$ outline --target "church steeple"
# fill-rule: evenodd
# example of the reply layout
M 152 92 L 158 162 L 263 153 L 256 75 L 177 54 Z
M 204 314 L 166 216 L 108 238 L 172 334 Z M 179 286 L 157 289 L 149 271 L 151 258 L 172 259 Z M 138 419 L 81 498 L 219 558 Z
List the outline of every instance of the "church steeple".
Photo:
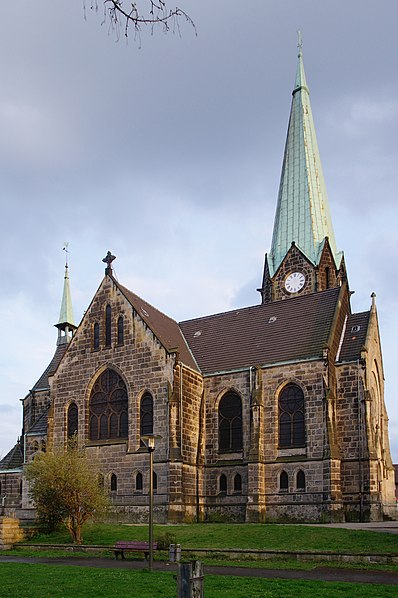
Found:
M 327 236 L 335 261 L 340 257 L 337 252 L 325 185 L 310 102 L 309 91 L 306 80 L 303 62 L 301 37 L 299 37 L 298 62 L 287 136 L 284 155 L 273 234 L 271 251 L 268 257 L 268 265 L 271 277 L 275 273 L 287 253 L 293 242 L 315 266 L 319 263 L 321 248 Z
M 340 284 L 345 275 L 342 254 L 337 252 L 330 212 L 310 102 L 310 96 L 304 69 L 301 36 L 299 32 L 298 61 L 282 168 L 274 225 L 271 250 L 266 259 L 261 293 L 263 302 L 287 298 L 298 293 L 310 293 Z
M 65 270 L 63 292 L 60 312 L 59 321 L 55 325 L 58 329 L 58 338 L 57 345 L 68 343 L 72 338 L 74 330 L 77 328 L 74 321 L 72 302 L 70 289 L 68 267 L 68 252 L 67 245 L 66 243 L 64 249 L 66 252 Z

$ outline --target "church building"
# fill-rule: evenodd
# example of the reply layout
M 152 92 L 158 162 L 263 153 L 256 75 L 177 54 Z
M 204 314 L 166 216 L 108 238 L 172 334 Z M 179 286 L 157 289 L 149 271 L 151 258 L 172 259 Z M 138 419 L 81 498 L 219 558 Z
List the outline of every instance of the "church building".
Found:
M 155 520 L 162 522 L 225 521 L 235 522 L 364 521 L 396 518 L 394 471 L 390 455 L 387 414 L 384 399 L 384 376 L 375 297 L 373 293 L 369 312 L 352 313 L 344 255 L 336 247 L 300 46 L 271 247 L 265 258 L 259 304 L 180 322 L 175 321 L 122 285 L 113 275 L 111 252 L 104 258 L 105 274 L 78 327 L 74 322 L 67 264 L 55 355 L 50 364 L 23 400 L 23 431 L 17 444 L 0 463 L 0 494 L 4 511 L 26 518 L 33 510 L 22 468 L 40 451 L 67 447 L 68 438 L 76 433 L 78 442 L 97 465 L 119 520 L 138 522 L 148 520 L 149 456 L 141 437 L 152 433 L 158 437 L 154 453 Z

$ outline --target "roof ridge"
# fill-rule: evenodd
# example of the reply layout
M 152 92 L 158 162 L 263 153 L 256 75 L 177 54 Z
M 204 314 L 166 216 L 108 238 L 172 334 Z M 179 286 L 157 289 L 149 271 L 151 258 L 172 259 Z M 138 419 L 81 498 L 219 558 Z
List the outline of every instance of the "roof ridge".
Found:
M 280 299 L 275 301 L 267 303 L 235 308 L 221 312 L 216 313 L 197 317 L 185 320 L 179 321 L 178 325 L 184 324 L 190 322 L 220 317 L 220 316 L 248 310 L 253 309 L 270 309 L 275 306 L 285 303 L 286 299 Z M 308 297 L 316 295 L 320 296 L 326 293 L 332 294 L 338 292 L 340 287 L 333 287 L 322 291 L 318 291 L 304 295 L 292 297 L 289 297 L 289 303 L 301 301 Z

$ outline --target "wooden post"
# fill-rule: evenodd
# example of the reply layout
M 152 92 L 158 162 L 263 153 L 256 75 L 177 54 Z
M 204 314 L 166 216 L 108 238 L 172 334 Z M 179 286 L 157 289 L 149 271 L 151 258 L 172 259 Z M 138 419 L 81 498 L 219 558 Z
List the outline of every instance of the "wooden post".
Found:
M 201 561 L 195 561 L 193 564 L 193 571 L 191 588 L 192 588 L 191 594 L 191 598 L 203 598 L 204 594 L 204 582 L 203 569 L 203 565 Z
M 179 563 L 178 566 L 177 591 L 177 598 L 191 598 L 191 590 L 192 564 L 190 563 Z
M 204 598 L 204 586 L 203 565 L 201 561 L 195 561 L 194 563 L 178 563 L 177 593 L 177 598 Z

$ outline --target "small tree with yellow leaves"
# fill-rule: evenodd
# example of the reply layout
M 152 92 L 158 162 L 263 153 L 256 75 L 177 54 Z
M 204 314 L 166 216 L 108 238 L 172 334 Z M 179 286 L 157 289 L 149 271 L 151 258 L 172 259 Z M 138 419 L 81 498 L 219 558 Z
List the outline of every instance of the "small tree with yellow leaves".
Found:
M 92 464 L 88 462 L 85 451 L 78 448 L 73 440 L 66 451 L 57 451 L 37 454 L 36 458 L 25 468 L 26 476 L 30 486 L 30 496 L 34 501 L 37 514 L 37 519 L 51 529 L 62 523 L 68 530 L 74 543 L 82 544 L 82 527 L 90 519 L 103 513 L 106 509 L 109 503 L 104 490 L 98 482 L 98 474 Z

